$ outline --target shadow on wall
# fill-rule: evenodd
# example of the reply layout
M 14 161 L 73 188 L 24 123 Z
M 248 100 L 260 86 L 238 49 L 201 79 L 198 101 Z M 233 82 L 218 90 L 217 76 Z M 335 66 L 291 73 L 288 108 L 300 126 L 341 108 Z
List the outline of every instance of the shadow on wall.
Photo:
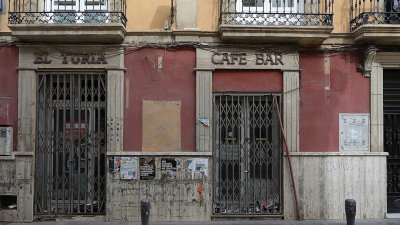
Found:
M 164 29 L 164 21 L 167 20 L 170 22 L 171 5 L 167 6 L 158 6 L 155 12 L 150 25 L 150 29 L 154 29 L 158 30 L 160 29 Z M 168 24 L 170 25 L 172 24 Z

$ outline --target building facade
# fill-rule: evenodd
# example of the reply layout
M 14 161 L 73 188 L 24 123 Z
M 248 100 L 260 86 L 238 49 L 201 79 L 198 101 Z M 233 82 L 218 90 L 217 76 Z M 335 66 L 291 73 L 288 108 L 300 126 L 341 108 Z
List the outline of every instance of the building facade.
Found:
M 140 221 L 140 200 L 147 198 L 151 203 L 150 221 L 201 221 L 256 218 L 309 219 L 345 219 L 344 200 L 351 198 L 357 200 L 357 218 L 384 218 L 400 212 L 400 192 L 398 174 L 400 140 L 399 135 L 400 94 L 398 90 L 400 67 L 400 21 L 397 0 L 346 1 L 266 0 L 75 0 L 30 0 L 24 1 L 0 0 L 0 221 L 28 221 L 49 217 L 102 221 Z

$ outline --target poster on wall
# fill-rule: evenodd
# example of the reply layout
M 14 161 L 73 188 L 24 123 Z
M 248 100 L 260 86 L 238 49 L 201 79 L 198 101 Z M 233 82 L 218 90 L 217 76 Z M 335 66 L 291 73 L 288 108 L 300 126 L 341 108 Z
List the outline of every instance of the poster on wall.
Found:
M 118 172 L 120 168 L 120 157 L 109 157 L 109 172 Z
M 121 163 L 120 162 L 121 158 L 119 157 L 114 157 L 114 163 L 113 167 L 115 172 L 118 172 L 120 168 Z
M 161 179 L 164 180 L 174 180 L 176 179 L 177 167 L 177 160 L 174 158 L 162 158 L 161 161 Z
M 137 158 L 135 157 L 121 157 L 120 160 L 120 173 L 121 179 L 127 179 L 125 180 L 133 179 L 137 179 Z
M 187 162 L 188 170 L 192 175 L 192 179 L 194 178 L 194 174 L 196 173 L 200 173 L 206 176 L 208 176 L 208 159 L 200 158 L 192 158 L 194 159 L 189 159 Z
M 145 158 L 140 158 L 139 161 L 140 176 L 140 180 L 153 180 L 155 177 L 155 158 L 153 157 L 147 157 Z

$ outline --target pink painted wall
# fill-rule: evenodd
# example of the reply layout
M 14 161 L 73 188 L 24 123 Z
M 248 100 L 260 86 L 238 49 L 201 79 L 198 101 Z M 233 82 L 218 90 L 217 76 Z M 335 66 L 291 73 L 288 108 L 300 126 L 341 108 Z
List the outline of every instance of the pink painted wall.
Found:
M 127 51 L 125 55 L 125 64 L 127 71 L 125 74 L 125 82 L 129 79 L 128 109 L 125 100 L 124 105 L 124 151 L 142 151 L 142 112 L 143 100 L 150 100 L 159 101 L 163 100 L 172 101 L 181 101 L 181 151 L 195 151 L 195 144 L 196 88 L 196 79 L 194 70 L 195 66 L 195 50 L 190 48 L 170 50 L 147 48 L 132 52 Z M 153 68 L 158 65 L 157 60 L 158 55 L 164 56 L 162 72 Z
M 362 77 L 362 74 L 356 71 L 356 67 L 360 62 L 359 53 L 332 53 L 330 56 L 330 76 L 325 75 L 324 64 L 324 53 L 301 53 L 300 60 L 302 70 L 300 94 L 301 98 L 300 103 L 300 151 L 307 152 L 339 152 L 339 113 L 369 113 L 370 109 L 370 79 Z M 324 89 L 330 84 L 330 90 Z
M 272 70 L 218 70 L 213 72 L 212 83 L 212 92 L 282 92 L 282 74 L 280 71 Z
M 18 113 L 18 74 L 17 70 L 18 64 L 18 48 L 14 47 L 0 47 L 0 111 L 0 126 L 8 125 L 13 126 L 14 135 L 13 136 L 14 150 L 16 150 L 17 137 Z

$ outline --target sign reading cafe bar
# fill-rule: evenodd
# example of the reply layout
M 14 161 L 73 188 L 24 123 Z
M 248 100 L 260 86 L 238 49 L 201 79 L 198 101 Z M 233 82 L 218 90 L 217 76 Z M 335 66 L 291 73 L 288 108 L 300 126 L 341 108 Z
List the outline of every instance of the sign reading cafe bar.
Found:
M 253 53 L 255 54 L 239 53 L 224 52 L 220 53 L 216 52 L 211 56 L 211 60 L 214 65 L 246 65 L 249 63 L 253 63 L 256 65 L 284 65 L 283 61 L 282 60 L 282 55 L 277 53 Z

